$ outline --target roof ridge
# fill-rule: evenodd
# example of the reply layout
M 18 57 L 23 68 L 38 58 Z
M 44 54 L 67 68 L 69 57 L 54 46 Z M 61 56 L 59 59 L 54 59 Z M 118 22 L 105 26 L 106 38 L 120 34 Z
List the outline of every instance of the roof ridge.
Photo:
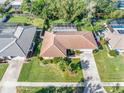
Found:
M 44 51 L 41 53 L 44 54 L 52 45 L 53 47 L 54 41 L 54 39 L 51 45 L 50 43 L 50 46 Z M 55 36 L 52 32 L 53 38 L 53 40 Z M 49 32 L 48 32 L 48 33 L 52 34 Z
M 86 36 L 88 32 L 83 35 L 83 37 L 81 36 L 83 38 L 87 41 L 93 46 L 95 46 L 88 38 L 87 40 L 85 36 L 84 38 L 85 34 Z
M 58 42 L 55 43 L 55 36 L 54 38 L 54 44 L 52 44 L 56 46 L 55 47 L 59 49 L 59 51 L 60 51 L 65 55 L 63 51 L 60 50 L 60 49 L 56 44 L 57 43 L 61 45 L 65 50 L 66 48 L 56 40 Z
M 23 50 L 16 41 L 16 44 L 21 50 L 25 56 L 27 56 Z
M 61 51 L 55 44 L 54 46 L 65 56 L 67 56 L 62 52 L 64 51 Z

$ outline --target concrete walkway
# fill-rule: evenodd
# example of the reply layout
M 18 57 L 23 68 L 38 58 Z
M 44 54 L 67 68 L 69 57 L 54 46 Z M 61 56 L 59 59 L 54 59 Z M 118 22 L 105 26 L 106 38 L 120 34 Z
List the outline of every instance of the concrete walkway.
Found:
M 22 61 L 12 60 L 13 61 L 9 62 L 9 65 L 0 83 L 0 93 L 16 93 L 16 86 L 12 85 L 14 84 L 12 83 L 8 85 L 7 83 L 8 81 L 11 82 L 16 82 L 19 76 L 23 63 Z
M 83 69 L 82 70 L 83 72 L 86 85 L 84 86 L 86 86 L 84 90 L 84 93 L 94 93 L 98 92 L 99 93 L 99 92 L 106 93 L 105 89 L 103 88 L 101 82 L 99 74 L 97 68 L 94 57 L 92 52 L 83 52 L 80 56 L 81 64 Z
M 13 86 L 24 86 L 37 87 L 47 87 L 51 86 L 60 87 L 80 87 L 84 86 L 82 81 L 82 83 L 77 83 L 79 82 L 75 83 L 77 82 L 15 82 L 11 81 L 13 82 L 7 81 L 6 84 L 6 86 L 10 87 Z
M 122 87 L 120 86 L 124 87 L 124 82 L 102 82 L 102 86 L 119 86 Z

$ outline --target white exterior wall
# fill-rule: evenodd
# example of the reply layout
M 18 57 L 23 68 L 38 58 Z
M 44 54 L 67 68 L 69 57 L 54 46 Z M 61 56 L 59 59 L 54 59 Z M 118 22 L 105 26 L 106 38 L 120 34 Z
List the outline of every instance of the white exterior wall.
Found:
M 72 49 L 75 50 L 86 51 L 93 51 L 95 49 Z
M 43 59 L 53 59 L 55 57 L 43 57 Z
M 27 60 L 25 59 L 27 58 L 18 56 L 11 59 L 15 60 Z
M 118 49 L 116 50 L 120 53 L 124 53 L 124 49 Z
M 11 56 L 7 56 L 6 58 L 7 58 L 11 60 L 26 60 L 26 57 L 19 57 L 21 56 L 14 57 L 12 58 Z M 5 57 L 2 57 L 4 56 L 0 56 L 0 58 L 4 59 Z
M 3 59 L 5 57 L 0 56 L 0 59 Z
M 108 44 L 108 46 L 110 49 L 111 51 L 112 49 L 112 48 L 110 44 Z
M 108 45 L 110 49 L 111 50 L 115 50 L 119 52 L 120 53 L 124 53 L 124 49 L 113 49 L 109 43 Z

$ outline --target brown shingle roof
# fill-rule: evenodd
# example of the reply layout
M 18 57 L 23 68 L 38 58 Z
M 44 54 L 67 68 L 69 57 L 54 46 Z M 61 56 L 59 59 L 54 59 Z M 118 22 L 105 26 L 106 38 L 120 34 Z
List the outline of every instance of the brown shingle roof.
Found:
M 97 46 L 96 42 L 92 33 L 90 32 L 45 32 L 45 34 L 41 50 L 40 56 L 47 57 L 57 57 L 62 56 L 62 57 L 66 56 L 66 49 L 95 49 Z

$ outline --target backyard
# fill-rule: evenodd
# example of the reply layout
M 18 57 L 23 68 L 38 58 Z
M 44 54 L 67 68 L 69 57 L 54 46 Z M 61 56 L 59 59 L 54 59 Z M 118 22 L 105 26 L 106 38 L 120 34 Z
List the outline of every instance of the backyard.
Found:
M 2 64 L 0 64 L 0 80 L 1 80 L 8 66 L 8 64 L 4 63 Z
M 83 79 L 83 75 L 81 70 L 78 70 L 76 74 L 73 74 L 68 71 L 64 70 L 66 71 L 63 71 L 59 68 L 57 64 L 55 64 L 49 63 L 45 65 L 36 57 L 32 58 L 29 62 L 30 63 L 26 63 L 24 64 L 18 80 L 20 81 L 24 81 L 39 82 L 37 81 L 42 82 L 78 82 L 82 80 Z M 72 62 L 78 62 L 81 60 L 77 59 L 73 59 Z
M 14 16 L 16 17 L 11 17 L 8 22 L 11 23 L 30 23 L 30 21 L 28 17 L 22 16 Z
M 74 93 L 72 92 L 76 91 L 76 93 L 81 93 L 82 90 L 83 92 L 83 88 L 81 87 L 76 88 L 72 87 L 41 87 L 43 88 L 39 87 L 17 87 L 17 93 Z
M 101 46 L 104 48 L 102 50 L 101 48 L 98 52 L 94 53 L 94 55 L 97 65 L 100 76 L 103 82 L 104 81 L 108 81 L 106 82 L 113 81 L 124 81 L 124 56 L 119 55 L 115 57 L 110 56 L 109 54 L 109 50 L 107 46 L 105 45 Z
M 40 18 L 35 17 L 35 18 L 28 17 L 24 16 L 15 16 L 11 17 L 8 21 L 8 23 L 24 23 L 31 24 L 38 27 L 42 28 L 44 23 L 44 20 Z

